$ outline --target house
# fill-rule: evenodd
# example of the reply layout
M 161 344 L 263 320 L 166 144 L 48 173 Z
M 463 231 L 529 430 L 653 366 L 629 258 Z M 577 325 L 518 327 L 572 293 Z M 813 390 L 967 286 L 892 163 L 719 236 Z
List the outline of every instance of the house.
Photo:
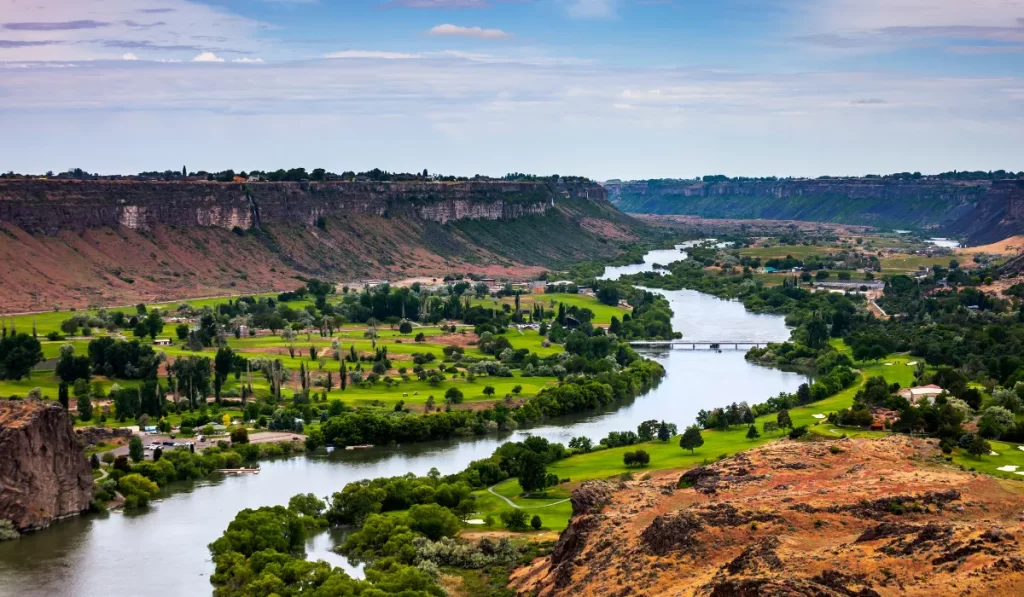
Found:
M 153 343 L 156 346 L 170 346 L 172 341 L 168 338 L 156 338 Z
M 925 400 L 930 403 L 934 403 L 936 397 L 945 391 L 940 386 L 933 384 L 928 385 L 902 389 L 898 391 L 898 395 L 906 399 L 913 404 Z

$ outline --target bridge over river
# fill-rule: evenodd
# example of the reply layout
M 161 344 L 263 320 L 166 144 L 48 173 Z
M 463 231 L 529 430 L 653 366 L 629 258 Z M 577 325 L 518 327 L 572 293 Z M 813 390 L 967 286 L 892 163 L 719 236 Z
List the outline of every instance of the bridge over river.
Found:
M 638 341 L 630 342 L 630 345 L 636 347 L 664 347 L 681 350 L 738 350 L 764 346 L 769 342 L 758 340 L 718 340 L 704 341 L 682 340 L 667 340 L 665 341 Z

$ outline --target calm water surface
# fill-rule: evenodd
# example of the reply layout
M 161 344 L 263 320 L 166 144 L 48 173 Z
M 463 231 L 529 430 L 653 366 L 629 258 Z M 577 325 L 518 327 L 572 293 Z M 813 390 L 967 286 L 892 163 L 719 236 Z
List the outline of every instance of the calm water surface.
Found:
M 446 474 L 459 471 L 471 461 L 489 456 L 500 443 L 536 434 L 562 443 L 579 434 L 598 440 L 610 431 L 634 430 L 645 419 L 665 419 L 682 427 L 693 422 L 697 411 L 739 401 L 758 402 L 781 391 L 793 391 L 806 380 L 805 375 L 749 365 L 741 352 L 665 350 L 647 353 L 665 366 L 668 374 L 658 388 L 613 411 L 562 418 L 537 427 L 505 435 L 306 456 L 261 463 L 261 474 L 220 479 L 179 486 L 145 513 L 86 516 L 57 524 L 49 529 L 0 544 L 0 595 L 31 597 L 101 597 L 129 595 L 209 596 L 212 566 L 206 546 L 218 537 L 240 509 L 285 503 L 298 492 L 328 496 L 349 482 L 364 478 L 426 473 L 433 467 Z M 664 292 L 674 311 L 674 328 L 694 340 L 729 339 L 780 341 L 789 337 L 782 317 L 750 314 L 738 303 L 684 290 Z M 313 536 L 307 543 L 308 557 L 340 565 L 357 577 L 361 572 L 328 550 L 343 538 L 339 531 Z M 677 249 L 651 252 L 644 264 L 607 269 L 606 278 L 648 270 L 653 263 L 666 264 L 686 257 Z

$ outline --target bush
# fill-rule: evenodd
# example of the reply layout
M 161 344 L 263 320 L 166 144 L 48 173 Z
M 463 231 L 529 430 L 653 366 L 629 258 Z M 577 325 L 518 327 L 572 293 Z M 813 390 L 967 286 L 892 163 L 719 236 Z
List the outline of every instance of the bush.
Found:
M 531 527 L 535 530 L 540 530 L 542 527 L 542 521 L 539 515 L 534 515 L 530 522 Z
M 807 435 L 808 431 L 807 427 L 808 426 L 804 425 L 799 427 L 794 428 L 790 431 L 788 435 L 790 439 L 798 439 L 806 435 Z
M 635 466 L 643 467 L 650 463 L 650 455 L 644 450 L 637 450 L 633 452 L 625 452 L 623 456 L 623 461 L 626 467 Z
M 230 435 L 232 444 L 248 444 L 249 442 L 248 433 L 246 427 L 237 427 L 231 431 Z
M 505 510 L 500 514 L 500 518 L 505 527 L 509 530 L 514 531 L 525 531 L 527 528 L 527 523 L 528 515 L 521 509 Z

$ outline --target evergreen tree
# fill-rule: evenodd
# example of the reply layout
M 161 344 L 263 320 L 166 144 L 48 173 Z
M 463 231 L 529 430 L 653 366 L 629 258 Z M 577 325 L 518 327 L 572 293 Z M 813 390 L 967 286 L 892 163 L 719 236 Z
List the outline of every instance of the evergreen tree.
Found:
M 65 411 L 69 410 L 69 387 L 67 383 L 61 382 L 58 388 L 58 398 L 59 402 Z

